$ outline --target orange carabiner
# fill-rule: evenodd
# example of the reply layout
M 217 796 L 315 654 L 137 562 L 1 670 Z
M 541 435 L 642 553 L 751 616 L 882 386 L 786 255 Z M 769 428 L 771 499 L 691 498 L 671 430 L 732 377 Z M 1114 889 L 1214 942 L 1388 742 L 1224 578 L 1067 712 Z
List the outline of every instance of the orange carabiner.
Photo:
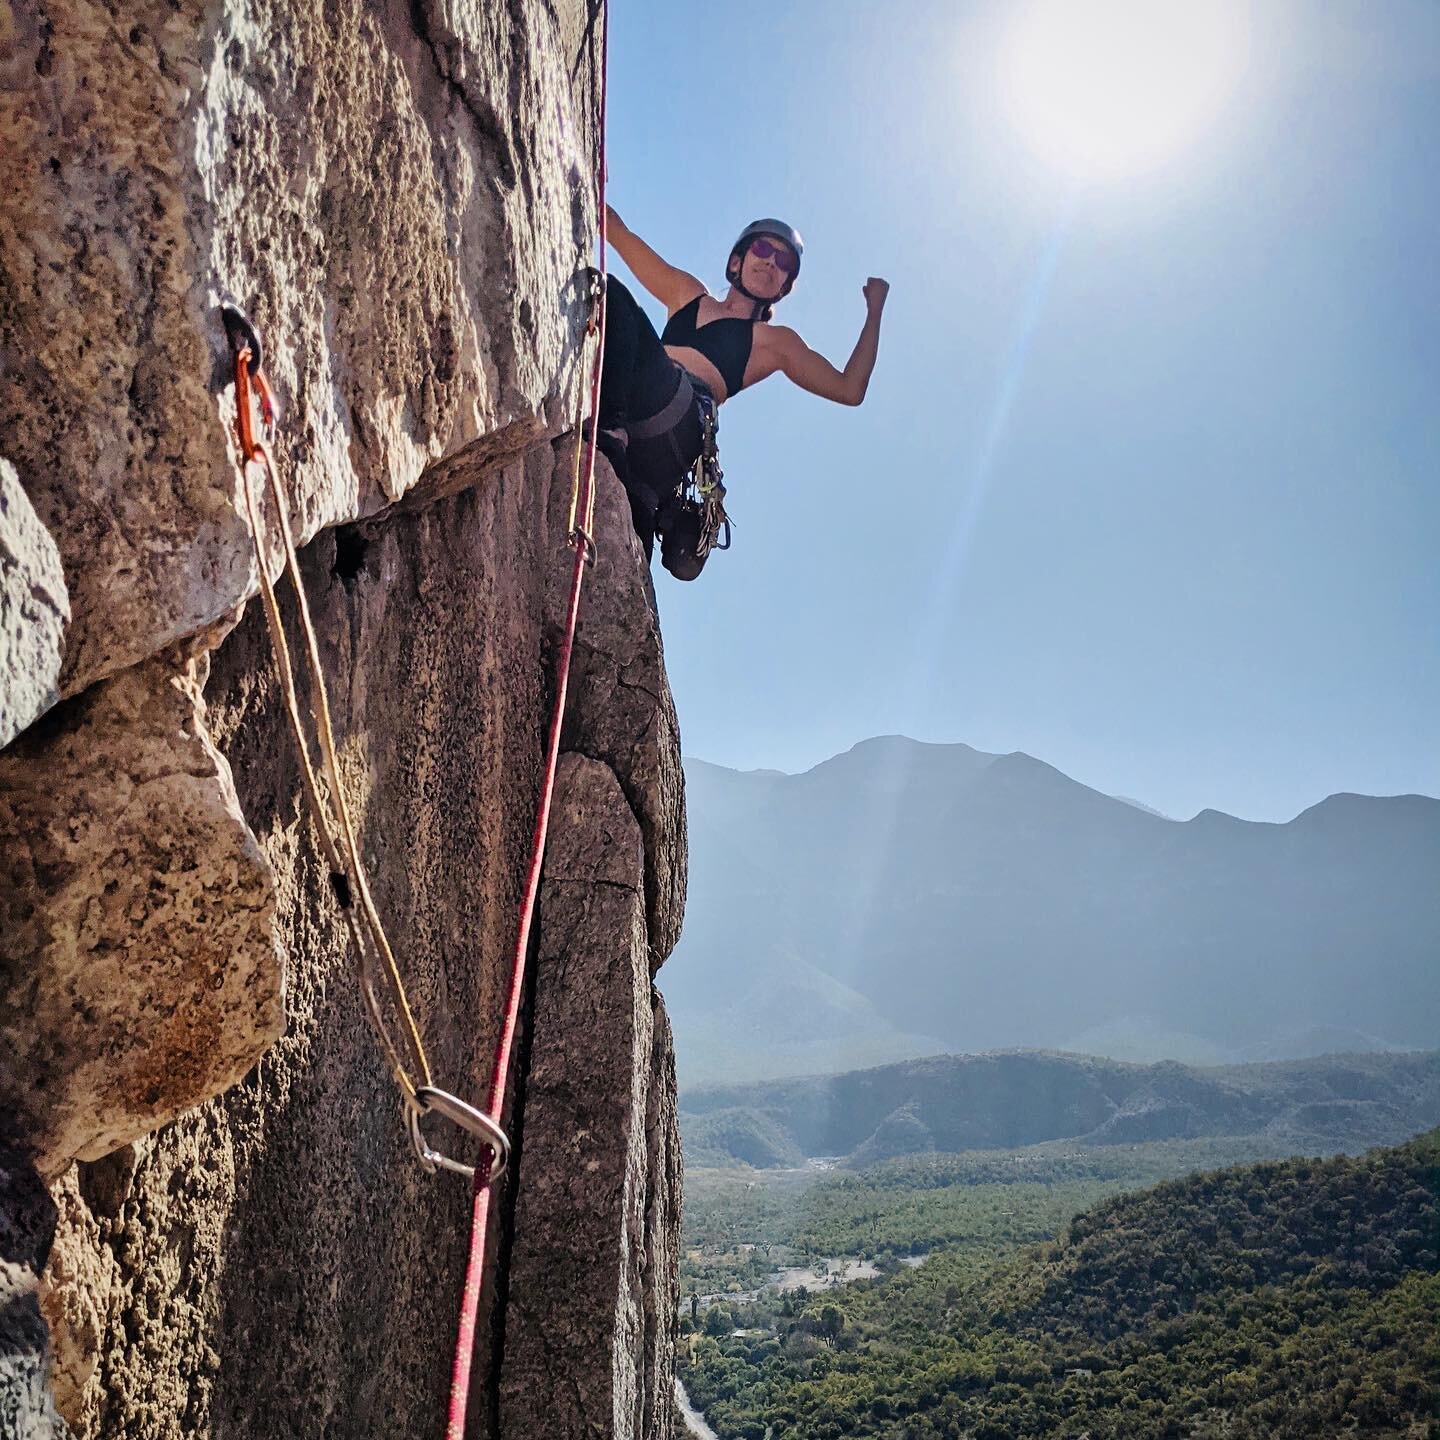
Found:
M 235 357 L 236 431 L 242 459 L 246 463 L 255 458 L 258 447 L 254 435 L 253 409 L 250 386 L 250 369 L 251 351 L 247 345 L 237 352 Z

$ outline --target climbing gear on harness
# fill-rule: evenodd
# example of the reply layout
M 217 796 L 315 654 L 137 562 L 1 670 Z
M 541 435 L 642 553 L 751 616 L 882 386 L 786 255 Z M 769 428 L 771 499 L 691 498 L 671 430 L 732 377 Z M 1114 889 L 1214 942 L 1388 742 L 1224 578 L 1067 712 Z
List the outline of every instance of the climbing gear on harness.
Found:
M 732 246 L 727 263 L 727 276 L 743 296 L 761 305 L 771 304 L 789 294 L 798 276 L 804 252 L 803 240 L 798 231 L 787 223 L 772 217 L 753 221 L 743 229 Z M 781 241 L 795 253 L 795 266 L 793 272 L 789 273 L 779 295 L 774 297 L 754 295 L 740 280 L 740 268 L 732 278 L 729 266 L 738 258 L 742 260 L 751 240 L 762 236 L 768 239 Z
M 677 468 L 684 467 L 682 476 L 669 493 L 662 496 L 655 514 L 655 529 L 660 536 L 662 565 L 680 580 L 696 579 L 711 551 L 729 549 L 731 522 L 724 508 L 725 488 L 718 453 L 718 407 L 708 389 L 682 369 L 674 396 L 658 413 L 639 422 L 626 423 L 628 442 L 665 442 Z M 699 415 L 700 451 L 689 465 L 676 435 L 677 426 L 693 410 Z
M 697 579 L 711 550 L 727 550 L 731 543 L 731 521 L 724 507 L 725 489 L 718 454 L 718 408 L 708 393 L 697 392 L 702 437 L 700 454 L 670 496 L 663 501 L 657 515 L 657 529 L 661 537 L 661 563 L 679 580 Z

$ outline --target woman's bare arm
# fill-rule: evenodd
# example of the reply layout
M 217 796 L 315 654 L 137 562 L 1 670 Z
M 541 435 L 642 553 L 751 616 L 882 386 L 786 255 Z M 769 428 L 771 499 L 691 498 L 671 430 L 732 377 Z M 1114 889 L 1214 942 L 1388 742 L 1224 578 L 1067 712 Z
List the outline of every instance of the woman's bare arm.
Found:
M 607 205 L 606 223 L 608 240 L 646 290 L 666 307 L 667 313 L 673 313 L 698 295 L 707 293 L 704 285 L 698 278 L 669 264 L 624 224 L 623 220 Z
M 800 387 L 823 398 L 856 407 L 864 400 L 877 358 L 881 316 L 888 291 L 888 283 L 872 276 L 864 286 L 867 314 L 861 334 L 843 371 L 806 344 L 796 332 L 785 327 L 776 327 L 781 371 Z

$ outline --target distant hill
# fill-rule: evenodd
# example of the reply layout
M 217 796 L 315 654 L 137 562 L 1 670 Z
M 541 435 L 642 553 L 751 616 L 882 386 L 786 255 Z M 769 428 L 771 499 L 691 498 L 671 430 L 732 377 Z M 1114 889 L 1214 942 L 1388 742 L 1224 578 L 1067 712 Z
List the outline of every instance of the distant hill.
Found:
M 1395 1149 L 1376 1151 L 1362 1158 L 1268 1163 L 1187 1178 L 1103 1203 L 1074 1220 L 1058 1243 L 1028 1255 L 988 1288 L 976 1308 L 1017 1340 L 1054 1344 L 1071 1356 L 1068 1365 L 1088 1371 L 1084 1407 L 1102 1434 L 1148 1394 L 1150 1435 L 1221 1434 L 1290 1437 L 1347 1434 L 1386 1436 L 1433 1434 L 1440 1392 L 1440 1130 Z
M 1162 1183 L 1152 1189 L 1116 1197 L 1077 1217 L 1049 1252 L 1020 1264 L 1006 1282 L 993 1286 L 989 1300 L 1004 1299 L 1012 1327 L 1039 1322 L 1049 1334 L 1111 1339 L 1194 1311 L 1216 1292 L 1253 1290 L 1314 1274 L 1322 1261 L 1329 1264 L 1322 1283 L 1386 1289 L 1408 1271 L 1440 1271 L 1437 1201 L 1440 1197 L 1440 1130 L 1393 1149 L 1377 1150 L 1363 1158 L 1299 1159 L 1242 1166 Z M 1090 1303 L 1103 1295 L 1103 1308 Z
M 740 771 L 686 761 L 691 876 L 684 935 L 660 978 L 675 1023 L 681 1083 L 845 1069 L 930 1052 L 1029 1046 L 1063 1048 L 1095 1032 L 1128 1059 L 1165 1059 L 1178 1039 L 1185 1059 L 1294 1055 L 1297 1038 L 1344 1029 L 1359 1046 L 1414 1048 L 1435 1044 L 1440 1027 L 1440 801 L 1421 796 L 1334 795 L 1284 825 L 1247 822 L 1209 809 L 1183 823 L 1085 787 L 1035 758 L 888 737 L 865 742 L 801 775 Z
M 1063 1052 L 1141 1063 L 1169 1059 L 1188 1064 L 1216 1066 L 1233 1058 L 1225 1048 L 1206 1038 L 1166 1027 L 1160 1020 L 1150 1016 L 1125 1016 L 1089 1028 L 1064 1040 L 1057 1048 Z M 1348 1045 L 1340 1044 L 1299 1053 L 1304 1054 L 1322 1053 L 1326 1049 L 1386 1049 L 1384 1045 Z M 1266 1055 L 1255 1059 L 1292 1058 Z
M 1187 1067 L 1174 1062 L 1140 1065 L 1040 1051 L 935 1057 L 834 1076 L 688 1089 L 681 1094 L 681 1128 L 688 1164 L 789 1166 L 803 1157 L 837 1157 L 858 1166 L 900 1155 L 1019 1147 L 1068 1138 L 1091 1145 L 1260 1135 L 1300 1153 L 1357 1152 L 1376 1144 L 1397 1143 L 1440 1123 L 1440 1051 L 1396 1055 L 1336 1055 L 1304 1060 L 1209 1068 Z

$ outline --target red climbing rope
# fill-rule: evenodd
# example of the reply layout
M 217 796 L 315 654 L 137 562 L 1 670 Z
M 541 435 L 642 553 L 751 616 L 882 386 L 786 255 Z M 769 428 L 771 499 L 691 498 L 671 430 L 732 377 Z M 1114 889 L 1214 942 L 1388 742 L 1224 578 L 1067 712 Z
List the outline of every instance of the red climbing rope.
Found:
M 574 527 L 567 538 L 575 557 L 562 644 L 560 648 L 546 759 L 526 883 L 521 906 L 505 1016 L 494 1058 L 487 1107 L 488 1116 L 498 1126 L 502 1117 L 510 1063 L 524 985 L 531 930 L 541 878 L 585 565 L 595 552 L 590 528 L 594 497 L 594 472 L 605 323 L 604 299 L 607 251 L 606 207 L 606 80 L 608 53 L 608 4 L 602 0 L 598 8 L 602 28 L 601 45 L 597 174 L 600 280 L 596 320 L 591 328 L 598 338 L 589 388 L 590 432 L 582 478 L 572 504 Z M 463 1440 L 479 1298 L 482 1288 L 494 1150 L 484 1148 L 474 1174 L 470 1243 L 458 1324 L 446 1434 L 447 1440 Z

